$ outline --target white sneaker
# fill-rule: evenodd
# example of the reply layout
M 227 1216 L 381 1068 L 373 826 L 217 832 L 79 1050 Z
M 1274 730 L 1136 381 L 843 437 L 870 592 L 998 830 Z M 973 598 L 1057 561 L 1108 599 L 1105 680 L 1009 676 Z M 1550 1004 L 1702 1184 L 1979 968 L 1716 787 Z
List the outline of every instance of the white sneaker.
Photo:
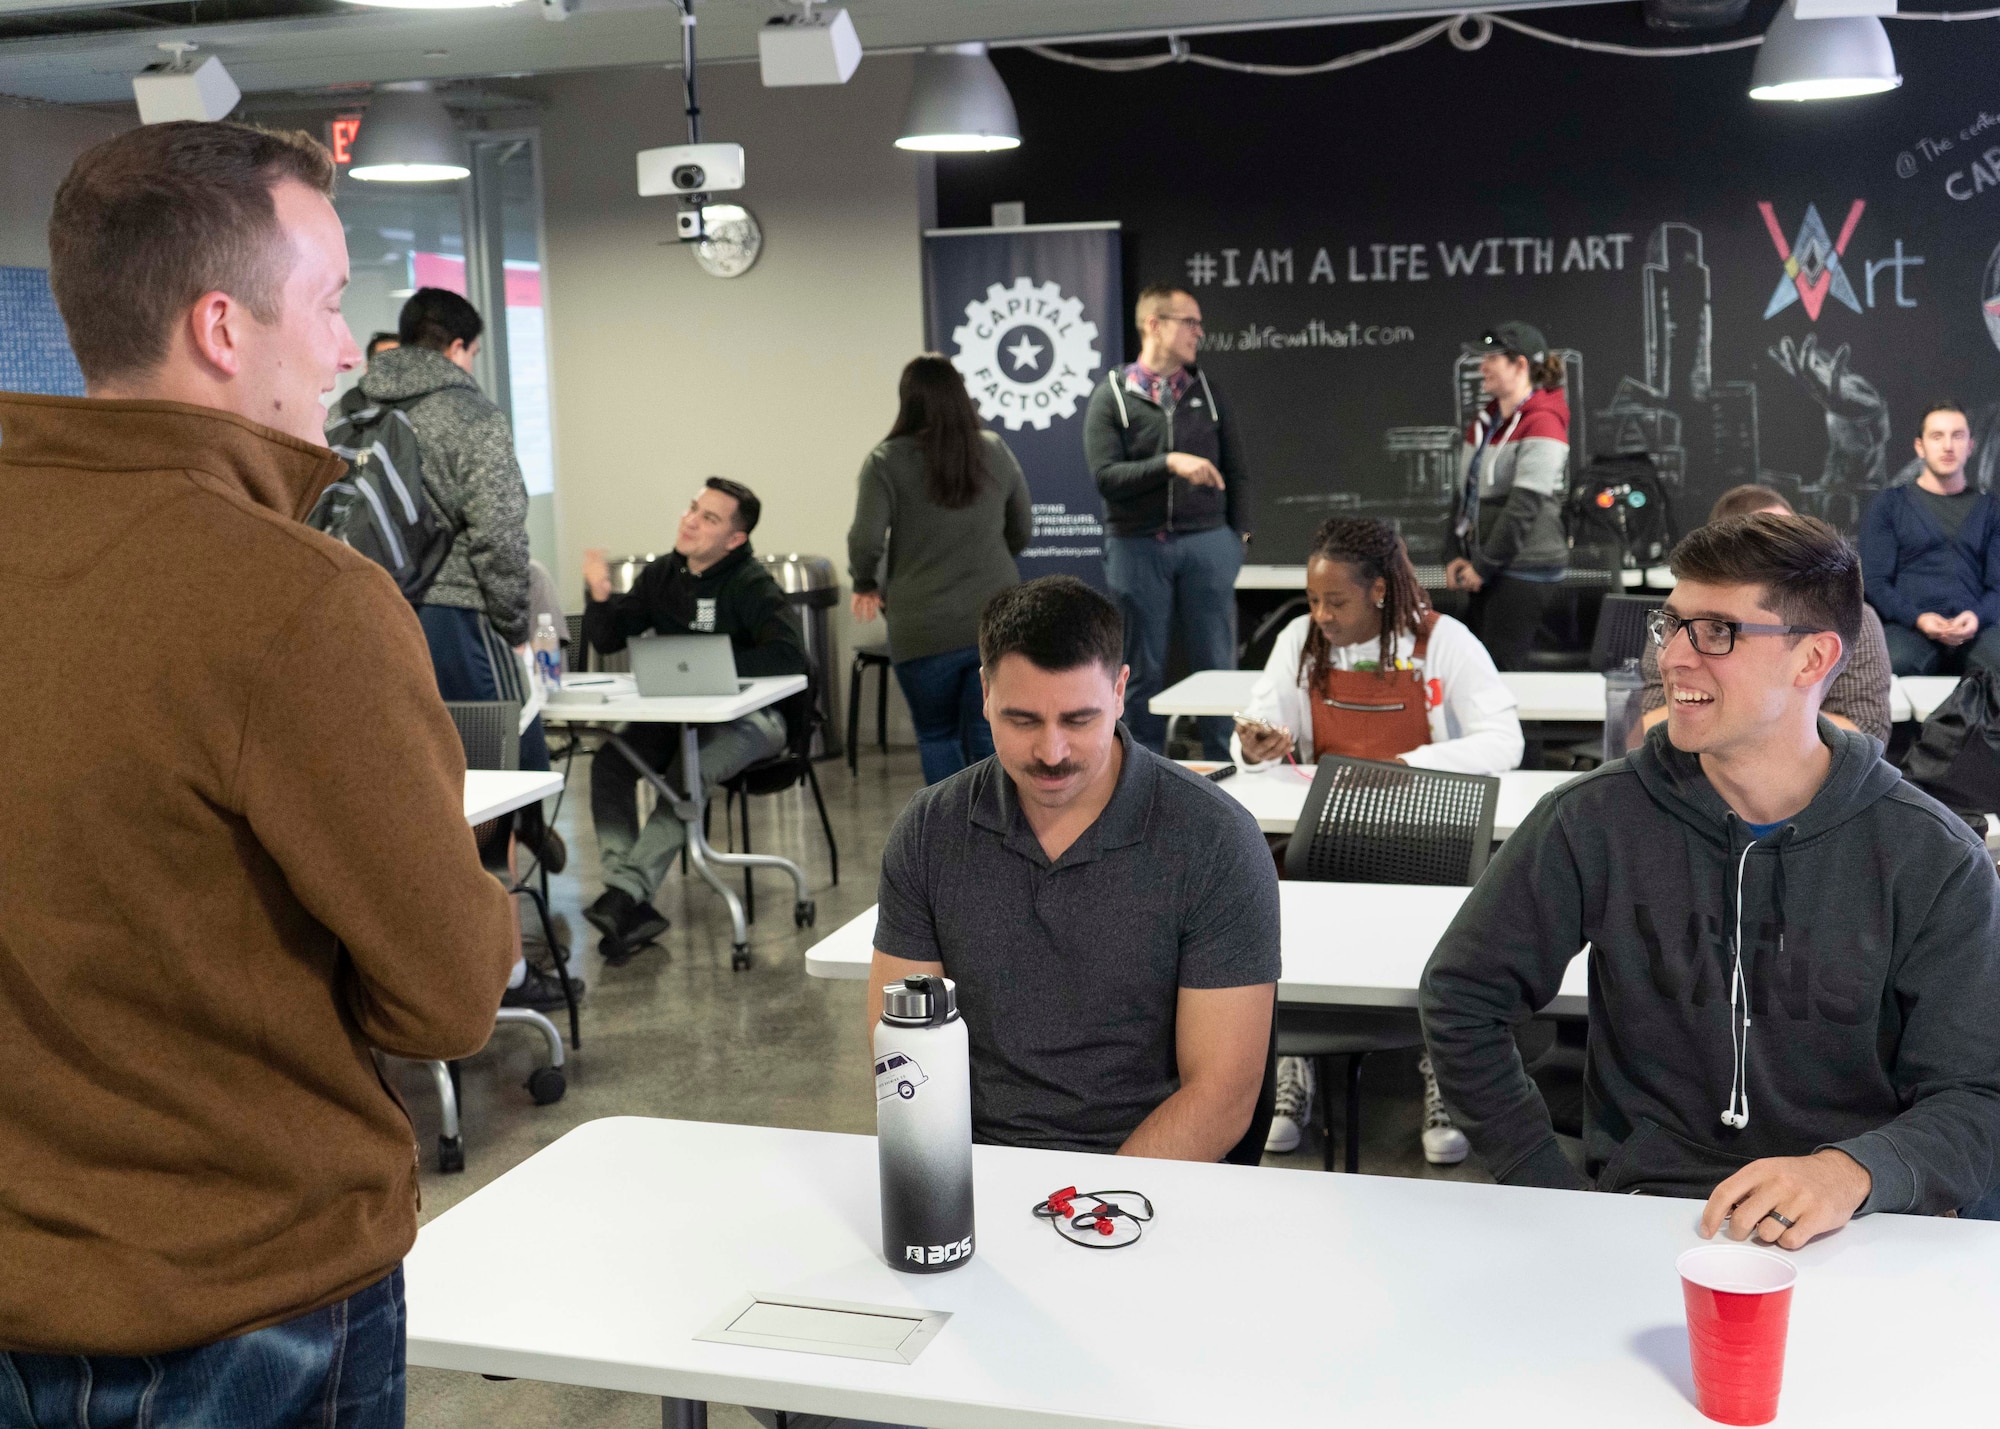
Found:
M 1311 1119 L 1315 1079 L 1311 1060 L 1300 1057 L 1281 1057 L 1277 1065 L 1275 1112 L 1265 1147 L 1267 1154 L 1288 1154 L 1296 1150 L 1302 1141 L 1304 1127 Z
M 1441 1093 L 1427 1053 L 1420 1061 L 1419 1069 L 1424 1079 L 1425 1093 L 1425 1116 L 1421 1139 L 1426 1160 L 1429 1164 L 1446 1165 L 1459 1164 L 1469 1155 L 1469 1144 L 1463 1133 L 1453 1125 L 1442 1100 Z

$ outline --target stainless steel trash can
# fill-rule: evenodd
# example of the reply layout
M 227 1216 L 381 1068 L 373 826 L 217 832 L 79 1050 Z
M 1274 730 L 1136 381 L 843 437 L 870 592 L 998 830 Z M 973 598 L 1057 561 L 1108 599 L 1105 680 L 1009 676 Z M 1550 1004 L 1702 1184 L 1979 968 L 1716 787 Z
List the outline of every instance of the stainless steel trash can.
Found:
M 822 718 L 810 749 L 813 759 L 836 758 L 842 753 L 838 732 L 842 728 L 837 707 L 838 683 L 834 675 L 830 611 L 838 604 L 840 581 L 833 562 L 821 556 L 790 553 L 761 555 L 760 560 L 789 597 L 802 626 L 810 671 L 815 687 L 815 701 Z

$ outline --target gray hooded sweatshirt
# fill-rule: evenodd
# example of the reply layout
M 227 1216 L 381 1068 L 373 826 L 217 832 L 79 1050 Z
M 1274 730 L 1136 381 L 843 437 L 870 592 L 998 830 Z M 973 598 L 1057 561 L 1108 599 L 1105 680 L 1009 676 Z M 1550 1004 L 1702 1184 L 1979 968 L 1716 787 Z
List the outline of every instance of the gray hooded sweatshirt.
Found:
M 528 611 L 529 547 L 526 526 L 528 500 L 506 415 L 482 393 L 472 377 L 435 350 L 406 345 L 377 354 L 358 385 L 369 399 L 402 404 L 417 434 L 426 488 L 436 509 L 455 533 L 452 548 L 423 604 L 481 610 L 508 645 L 522 645 L 530 636 Z
M 1827 780 L 1806 808 L 1758 842 L 1660 725 L 1638 751 L 1546 797 L 1491 863 L 1431 958 L 1419 991 L 1425 1034 L 1443 1094 L 1473 1146 L 1503 1183 L 1702 1197 L 1748 1161 L 1838 1147 L 1870 1171 L 1873 1186 L 1860 1211 L 1939 1213 L 1973 1203 L 2000 1179 L 2000 886 L 1991 857 L 1965 824 L 1882 762 L 1872 739 L 1821 721 L 1818 732 L 1833 754 Z M 1525 1072 L 1508 1030 L 1554 998 L 1573 953 L 1589 944 L 1590 1032 L 1584 1085 L 1586 1182 L 1563 1157 L 1540 1094 Z M 1747 1126 L 1721 1123 L 1732 1096 L 1732 948 L 1739 914 L 1747 1005 Z

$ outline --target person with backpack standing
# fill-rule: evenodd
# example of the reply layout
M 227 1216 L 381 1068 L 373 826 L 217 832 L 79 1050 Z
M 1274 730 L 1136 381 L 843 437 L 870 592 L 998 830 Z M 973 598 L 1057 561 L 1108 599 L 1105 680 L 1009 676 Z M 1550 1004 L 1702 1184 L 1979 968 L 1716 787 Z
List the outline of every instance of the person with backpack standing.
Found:
M 355 390 L 361 401 L 392 408 L 408 419 L 421 461 L 421 485 L 450 535 L 449 549 L 418 601 L 417 613 L 430 648 L 440 693 L 448 701 L 527 700 L 526 680 L 516 651 L 530 640 L 527 494 L 507 417 L 471 376 L 485 323 L 465 297 L 441 288 L 421 288 L 405 303 L 398 320 L 398 346 L 377 352 Z M 515 968 L 505 1005 L 549 1009 L 565 1005 L 559 980 L 523 962 Z M 554 872 L 566 864 L 566 851 L 535 805 L 520 820 L 521 839 Z M 537 718 L 521 736 L 521 768 L 550 768 L 542 725 Z

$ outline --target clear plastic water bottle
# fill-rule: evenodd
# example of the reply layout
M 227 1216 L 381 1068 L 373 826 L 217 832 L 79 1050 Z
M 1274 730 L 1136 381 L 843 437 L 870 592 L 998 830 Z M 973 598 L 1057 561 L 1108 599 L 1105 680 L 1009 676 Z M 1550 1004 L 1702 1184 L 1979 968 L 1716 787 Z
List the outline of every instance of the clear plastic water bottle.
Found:
M 873 1038 L 884 1259 L 892 1268 L 913 1273 L 934 1273 L 956 1268 L 970 1259 L 975 1248 L 968 1045 L 967 1032 L 957 1009 L 953 980 L 933 976 L 907 978 L 884 989 L 883 1013 Z
M 1627 659 L 1605 673 L 1606 713 L 1603 729 L 1602 759 L 1606 762 L 1621 758 L 1643 739 L 1642 699 L 1644 688 L 1639 659 Z
M 536 675 L 543 689 L 545 697 L 560 689 L 563 675 L 563 660 L 560 637 L 556 631 L 552 615 L 544 613 L 537 616 L 537 623 L 532 642 Z

